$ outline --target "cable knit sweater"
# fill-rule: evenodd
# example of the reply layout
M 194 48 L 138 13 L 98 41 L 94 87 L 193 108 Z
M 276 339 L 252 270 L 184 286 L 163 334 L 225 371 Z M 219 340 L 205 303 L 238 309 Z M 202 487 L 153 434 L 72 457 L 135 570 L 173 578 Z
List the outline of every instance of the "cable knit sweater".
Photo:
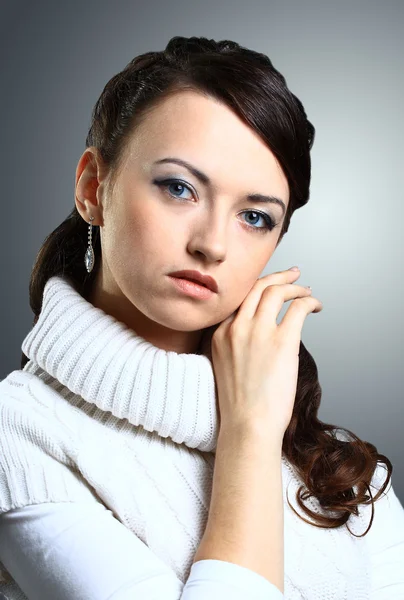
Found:
M 67 278 L 57 276 L 49 279 L 45 287 L 42 308 L 38 321 L 23 341 L 22 350 L 30 359 L 23 369 L 14 371 L 0 382 L 0 413 L 2 428 L 0 443 L 0 513 L 34 504 L 69 501 L 101 502 L 169 567 L 175 577 L 184 584 L 189 575 L 194 555 L 203 535 L 207 520 L 219 423 L 212 364 L 209 356 L 202 354 L 181 354 L 156 348 L 126 326 L 85 300 Z M 391 485 L 376 503 L 373 525 L 365 537 L 354 537 L 345 526 L 336 529 L 322 529 L 304 522 L 288 506 L 287 497 L 298 513 L 308 518 L 297 505 L 296 492 L 301 483 L 292 466 L 283 455 L 282 470 L 284 498 L 285 566 L 284 597 L 288 600 L 404 600 L 404 511 Z M 362 506 L 358 517 L 350 517 L 348 526 L 358 536 L 366 530 L 371 516 L 371 506 Z M 385 470 L 379 465 L 373 477 L 373 496 L 385 478 Z M 320 504 L 313 498 L 306 501 L 309 507 L 322 514 Z

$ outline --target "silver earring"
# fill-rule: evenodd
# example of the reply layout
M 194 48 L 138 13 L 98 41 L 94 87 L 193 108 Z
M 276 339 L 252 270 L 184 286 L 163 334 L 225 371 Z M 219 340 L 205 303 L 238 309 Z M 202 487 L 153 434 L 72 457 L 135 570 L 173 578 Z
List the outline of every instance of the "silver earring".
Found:
M 88 272 L 91 272 L 93 268 L 95 260 L 94 253 L 92 245 L 92 222 L 95 218 L 91 215 L 89 223 L 88 238 L 88 247 L 85 254 L 84 260 L 86 268 Z

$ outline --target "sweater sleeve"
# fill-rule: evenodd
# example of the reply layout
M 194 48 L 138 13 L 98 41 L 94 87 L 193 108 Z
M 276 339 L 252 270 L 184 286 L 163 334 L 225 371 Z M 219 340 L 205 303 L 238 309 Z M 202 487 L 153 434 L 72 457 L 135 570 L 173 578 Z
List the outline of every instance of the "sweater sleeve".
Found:
M 204 600 L 217 600 L 230 597 L 234 600 L 282 600 L 283 595 L 278 588 L 256 572 L 229 562 L 209 559 L 198 561 L 192 565 L 188 579 L 184 585 L 170 568 L 137 537 L 113 516 L 112 512 L 100 502 L 48 502 L 15 509 L 0 515 L 0 560 L 14 579 L 14 583 L 0 584 L 0 600 L 3 595 L 6 600 L 88 600 Z
M 390 600 L 404 598 L 404 509 L 394 490 L 391 479 L 385 491 L 374 504 L 374 515 L 372 525 L 366 537 L 370 553 L 371 593 L 370 600 Z M 386 470 L 378 465 L 373 480 L 378 491 L 386 476 Z M 374 496 L 376 492 L 372 490 Z

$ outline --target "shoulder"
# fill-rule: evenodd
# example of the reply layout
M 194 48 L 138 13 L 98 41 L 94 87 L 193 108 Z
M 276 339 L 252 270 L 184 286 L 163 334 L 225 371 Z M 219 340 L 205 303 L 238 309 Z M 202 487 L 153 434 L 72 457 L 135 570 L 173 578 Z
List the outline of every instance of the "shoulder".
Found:
M 0 383 L 0 421 L 2 425 L 2 436 L 0 436 L 0 448 L 3 455 L 8 452 L 16 452 L 24 446 L 28 452 L 35 454 L 39 450 L 64 455 L 67 448 L 71 446 L 72 430 L 71 423 L 74 423 L 75 415 L 74 411 L 68 409 L 68 404 L 58 390 L 55 384 L 55 380 L 50 380 L 49 375 L 44 372 L 35 374 L 25 370 L 15 370 L 8 374 Z M 62 404 L 64 409 L 62 419 L 61 408 Z
M 11 371 L 4 379 L 0 381 L 0 407 L 5 410 L 8 407 L 16 410 L 27 411 L 35 409 L 44 408 L 48 405 L 49 399 L 58 395 L 56 391 L 52 386 L 50 376 L 41 369 L 35 372 L 23 369 Z
M 9 373 L 4 379 L 0 380 L 0 403 L 5 404 L 11 397 L 17 400 L 26 393 L 27 388 L 34 378 L 33 374 L 20 369 L 19 370 L 15 370 Z

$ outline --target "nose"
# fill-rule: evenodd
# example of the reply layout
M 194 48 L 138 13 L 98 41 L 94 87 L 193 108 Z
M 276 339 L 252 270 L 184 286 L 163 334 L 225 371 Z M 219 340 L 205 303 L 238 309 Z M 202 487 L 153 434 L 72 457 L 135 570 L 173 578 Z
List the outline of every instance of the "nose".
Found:
M 188 251 L 192 254 L 202 254 L 210 262 L 224 262 L 227 251 L 227 238 L 228 234 L 227 223 L 223 212 L 214 214 L 214 211 L 208 211 L 203 217 L 201 213 L 197 216 L 188 245 Z

